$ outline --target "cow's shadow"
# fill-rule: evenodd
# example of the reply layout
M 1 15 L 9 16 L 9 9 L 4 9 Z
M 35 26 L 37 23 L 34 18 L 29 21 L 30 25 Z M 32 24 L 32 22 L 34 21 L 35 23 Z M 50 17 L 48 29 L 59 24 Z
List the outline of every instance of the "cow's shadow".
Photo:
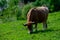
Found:
M 50 29 L 46 29 L 48 30 L 41 30 L 35 31 L 31 34 L 43 33 L 49 32 L 60 31 L 60 29 L 56 30 Z

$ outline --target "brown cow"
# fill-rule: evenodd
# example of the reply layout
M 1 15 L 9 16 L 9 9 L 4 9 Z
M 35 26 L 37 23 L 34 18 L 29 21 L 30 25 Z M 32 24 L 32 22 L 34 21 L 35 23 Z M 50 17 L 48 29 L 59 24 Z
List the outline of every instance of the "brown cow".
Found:
M 23 25 L 25 26 L 28 26 L 28 28 L 31 34 L 33 31 L 33 27 L 32 29 L 33 24 L 35 24 L 36 32 L 37 30 L 37 23 L 43 23 L 43 25 L 44 31 L 47 27 L 47 20 L 49 11 L 47 7 L 42 6 L 42 7 L 31 8 L 28 13 L 27 16 L 27 23 Z

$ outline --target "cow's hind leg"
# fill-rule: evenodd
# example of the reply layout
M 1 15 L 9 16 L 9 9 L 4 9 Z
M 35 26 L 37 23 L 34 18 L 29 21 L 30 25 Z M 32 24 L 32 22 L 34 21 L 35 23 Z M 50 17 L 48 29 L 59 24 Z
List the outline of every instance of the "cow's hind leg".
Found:
M 43 22 L 43 27 L 44 29 L 42 30 L 46 30 L 47 28 L 47 23 L 45 22 Z

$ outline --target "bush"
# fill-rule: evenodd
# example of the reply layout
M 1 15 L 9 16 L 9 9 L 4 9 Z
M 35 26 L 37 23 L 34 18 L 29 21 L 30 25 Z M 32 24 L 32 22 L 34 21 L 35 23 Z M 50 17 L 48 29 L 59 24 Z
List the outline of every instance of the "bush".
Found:
M 45 4 L 46 5 L 49 7 L 50 5 L 48 2 L 50 1 L 46 2 L 47 0 L 46 1 L 42 0 L 37 0 L 34 2 L 30 3 L 26 5 L 25 4 L 22 10 L 22 18 L 26 19 L 24 18 L 26 17 L 29 10 L 33 7 L 41 6 Z
M 1 12 L 2 15 L 3 13 L 3 16 L 0 15 L 1 16 L 0 20 L 1 18 L 3 22 L 12 21 L 14 21 L 20 18 L 18 17 L 21 17 L 21 9 L 17 6 L 12 6 L 14 7 L 10 7 Z
M 22 15 L 22 8 L 19 7 L 15 10 L 17 10 L 16 13 L 17 20 L 24 20 L 23 16 Z
M 40 0 L 35 0 L 37 1 L 33 2 L 33 5 L 36 6 L 41 6 L 41 4 Z
M 33 7 L 35 7 L 31 4 L 33 3 L 29 4 L 28 4 L 23 7 L 22 12 L 22 16 L 25 20 L 25 16 L 26 17 L 29 10 Z

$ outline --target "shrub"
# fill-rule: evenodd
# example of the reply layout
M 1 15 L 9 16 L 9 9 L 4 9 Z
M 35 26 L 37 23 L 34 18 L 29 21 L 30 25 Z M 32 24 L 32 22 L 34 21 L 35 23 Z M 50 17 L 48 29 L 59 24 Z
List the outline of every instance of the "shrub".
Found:
M 25 18 L 29 10 L 33 7 L 35 7 L 31 4 L 33 3 L 29 4 L 28 4 L 23 7 L 22 12 L 22 16 L 25 20 Z
M 10 7 L 1 12 L 2 15 L 3 13 L 3 15 L 0 19 L 2 19 L 3 22 L 12 21 L 14 21 L 20 18 L 18 17 L 21 17 L 21 9 L 17 6 L 12 6 L 14 7 Z

